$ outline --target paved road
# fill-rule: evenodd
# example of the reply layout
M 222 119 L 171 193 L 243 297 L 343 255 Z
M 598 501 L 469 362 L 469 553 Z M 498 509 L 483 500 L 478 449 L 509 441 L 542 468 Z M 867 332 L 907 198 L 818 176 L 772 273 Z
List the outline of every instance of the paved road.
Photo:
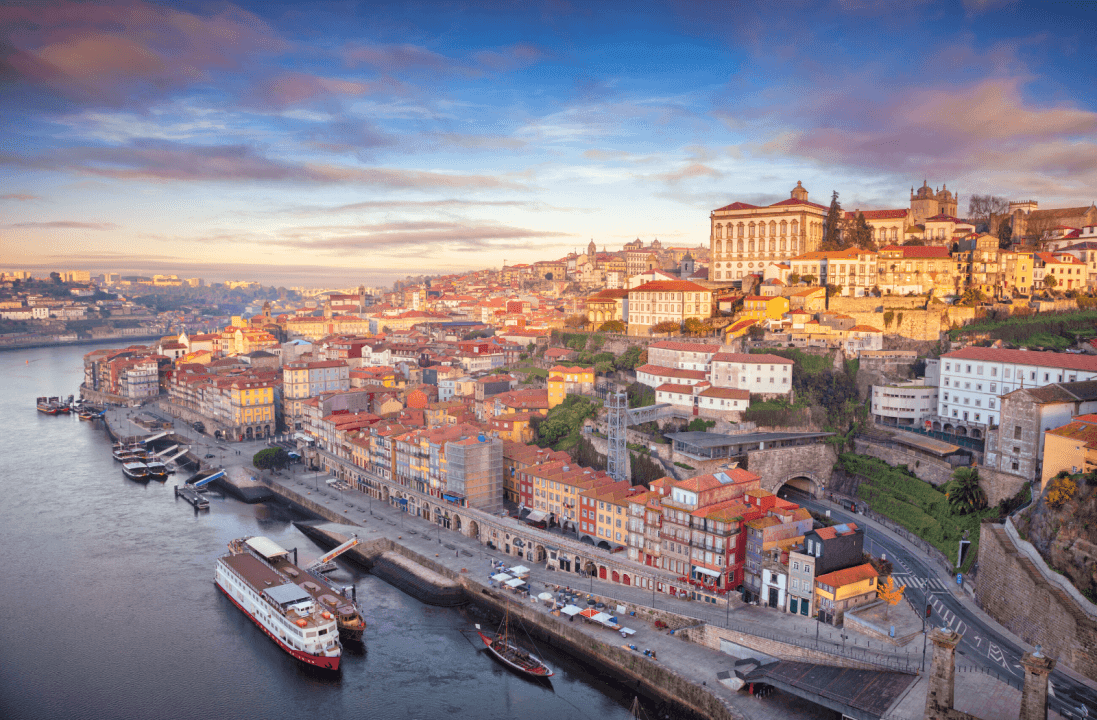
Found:
M 960 660 L 986 668 L 1012 680 L 1015 685 L 1024 681 L 1024 672 L 1020 662 L 1026 649 L 1015 638 L 1010 638 L 998 624 L 985 617 L 966 596 L 958 597 L 954 578 L 947 578 L 929 558 L 891 533 L 860 515 L 853 514 L 830 502 L 805 499 L 798 495 L 795 500 L 808 508 L 821 512 L 830 511 L 831 517 L 841 522 L 854 522 L 865 529 L 866 551 L 878 556 L 883 552 L 894 563 L 895 580 L 908 586 L 905 594 L 922 615 L 928 603 L 932 609 L 932 617 L 926 622 L 947 626 L 963 636 L 958 648 Z M 1097 718 L 1097 691 L 1058 669 L 1051 674 L 1052 697 L 1049 701 L 1050 708 L 1069 718 Z M 1083 704 L 1088 710 L 1088 716 L 1081 711 Z

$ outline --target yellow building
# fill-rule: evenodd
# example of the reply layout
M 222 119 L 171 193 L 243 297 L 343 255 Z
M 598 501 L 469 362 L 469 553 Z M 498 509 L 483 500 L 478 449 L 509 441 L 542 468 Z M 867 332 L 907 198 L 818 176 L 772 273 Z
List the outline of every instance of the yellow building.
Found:
M 759 321 L 756 319 L 744 319 L 736 322 L 726 328 L 725 333 L 725 342 L 728 342 L 736 338 L 741 337 L 747 333 L 751 327 L 755 326 Z
M 625 546 L 628 540 L 629 501 L 631 497 L 647 492 L 646 486 L 633 486 L 626 480 L 589 489 L 581 494 L 580 506 L 588 509 L 587 516 L 594 515 L 595 544 L 603 542 L 613 546 Z
M 274 397 L 274 387 L 277 381 L 241 379 L 233 382 L 230 387 L 229 400 L 229 420 L 234 432 L 242 439 L 250 439 L 258 437 L 266 437 L 276 432 Z
M 530 413 L 506 413 L 490 418 L 490 429 L 501 439 L 513 442 L 522 443 L 532 442 L 535 434 L 530 426 Z
M 745 297 L 742 313 L 740 319 L 752 319 L 761 321 L 779 319 L 789 311 L 789 301 L 787 297 L 779 296 L 768 297 L 754 295 Z
M 833 624 L 839 624 L 845 612 L 875 600 L 877 596 L 878 573 L 870 563 L 859 565 L 831 572 L 815 578 L 813 614 L 823 613 L 823 620 Z
M 1022 295 L 1028 295 L 1033 291 L 1034 277 L 1034 259 L 1032 253 L 1003 251 L 1000 256 L 1000 265 L 1002 269 L 1004 290 Z
M 563 402 L 569 392 L 577 392 L 593 389 L 595 381 L 595 372 L 593 367 L 586 368 L 578 366 L 572 367 L 558 365 L 550 368 L 547 384 L 549 408 L 555 407 Z
M 1045 431 L 1043 461 L 1041 479 L 1041 490 L 1045 488 L 1048 482 L 1063 470 L 1073 475 L 1097 469 L 1097 414 L 1076 416 L 1070 424 Z

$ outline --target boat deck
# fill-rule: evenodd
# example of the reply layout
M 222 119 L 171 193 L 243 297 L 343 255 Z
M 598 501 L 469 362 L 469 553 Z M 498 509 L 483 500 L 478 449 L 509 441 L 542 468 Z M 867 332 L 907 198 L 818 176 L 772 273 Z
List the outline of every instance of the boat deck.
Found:
M 341 615 L 348 615 L 358 612 L 351 603 L 327 581 L 319 582 L 317 578 L 292 563 L 285 555 L 274 559 L 272 563 L 276 569 L 305 590 L 321 605 Z
M 286 585 L 287 579 L 257 558 L 248 553 L 241 553 L 227 556 L 222 559 L 225 564 L 234 571 L 255 590 L 260 593 L 274 587 Z M 334 621 L 321 618 L 317 613 L 300 613 L 289 609 L 284 615 L 292 620 L 303 619 L 309 624 L 305 627 L 321 627 L 329 625 Z

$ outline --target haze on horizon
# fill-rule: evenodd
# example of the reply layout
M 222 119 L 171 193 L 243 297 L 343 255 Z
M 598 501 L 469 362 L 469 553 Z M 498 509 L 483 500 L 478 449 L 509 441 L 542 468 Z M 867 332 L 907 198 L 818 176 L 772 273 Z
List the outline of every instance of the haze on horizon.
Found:
M 385 284 L 410 274 L 453 272 L 558 257 L 593 240 L 612 249 L 635 237 L 677 245 L 708 244 L 708 211 L 736 200 L 766 204 L 783 198 L 799 179 L 820 204 L 836 189 L 845 210 L 907 206 L 909 188 L 925 180 L 960 192 L 961 214 L 972 192 L 1039 200 L 1042 206 L 1088 205 L 1097 198 L 1097 70 L 1092 37 L 1097 11 L 1086 3 L 965 2 L 692 3 L 432 3 L 134 2 L 9 2 L 0 7 L 0 123 L 6 140 L 0 150 L 0 253 L 5 268 L 44 270 L 65 268 L 258 280 L 279 285 Z

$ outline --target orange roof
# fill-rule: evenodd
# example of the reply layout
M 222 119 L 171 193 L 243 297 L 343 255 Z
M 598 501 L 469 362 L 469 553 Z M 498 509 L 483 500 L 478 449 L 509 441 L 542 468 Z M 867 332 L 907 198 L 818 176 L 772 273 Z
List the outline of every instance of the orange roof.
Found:
M 709 293 L 711 291 L 701 285 L 687 281 L 679 280 L 661 280 L 657 281 L 651 281 L 632 289 L 630 292 L 651 292 L 655 291 L 700 292 Z
M 869 562 L 864 564 L 835 571 L 816 577 L 816 583 L 838 588 L 879 576 L 877 571 Z
M 843 536 L 849 535 L 855 533 L 858 527 L 855 523 L 848 523 L 844 526 L 848 529 L 841 533 L 837 533 L 837 526 L 826 527 L 815 530 L 815 533 L 821 538 L 825 540 L 832 539 L 840 535 Z

